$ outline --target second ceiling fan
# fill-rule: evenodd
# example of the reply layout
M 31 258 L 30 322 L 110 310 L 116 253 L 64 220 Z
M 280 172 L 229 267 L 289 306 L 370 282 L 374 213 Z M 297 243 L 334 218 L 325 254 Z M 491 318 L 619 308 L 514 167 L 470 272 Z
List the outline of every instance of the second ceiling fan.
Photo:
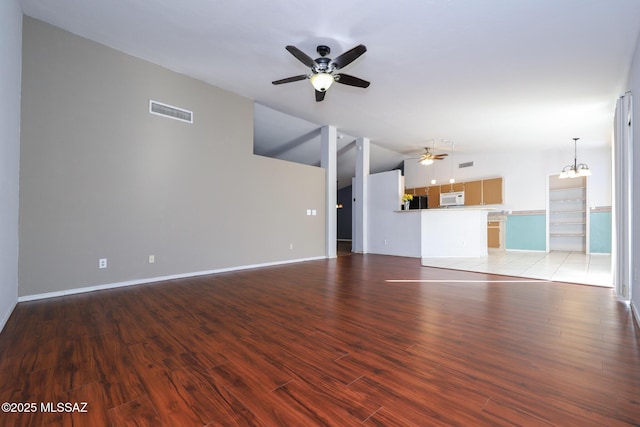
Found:
M 443 160 L 443 158 L 449 155 L 445 153 L 441 154 L 433 154 L 429 148 L 425 146 L 425 152 L 423 153 L 418 161 L 421 164 L 426 166 L 431 164 L 436 160 Z
M 315 96 L 317 103 L 324 99 L 326 91 L 331 85 L 334 82 L 351 86 L 366 88 L 370 85 L 370 82 L 364 80 L 344 73 L 337 73 L 335 72 L 345 67 L 366 52 L 366 46 L 361 44 L 357 46 L 333 59 L 326 56 L 330 53 L 330 48 L 325 45 L 321 45 L 317 46 L 317 51 L 320 56 L 319 58 L 313 59 L 296 47 L 291 45 L 286 46 L 286 50 L 288 51 L 302 63 L 311 68 L 310 73 L 299 75 L 278 80 L 271 82 L 276 85 L 309 79 L 315 90 Z

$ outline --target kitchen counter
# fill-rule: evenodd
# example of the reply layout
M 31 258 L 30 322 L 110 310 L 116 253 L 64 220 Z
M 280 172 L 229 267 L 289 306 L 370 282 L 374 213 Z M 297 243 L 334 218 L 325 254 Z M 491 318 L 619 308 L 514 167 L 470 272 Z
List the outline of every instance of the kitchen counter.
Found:
M 480 257 L 488 255 L 487 226 L 487 214 L 495 209 L 490 208 L 474 207 L 451 207 L 445 208 L 400 211 L 395 212 L 408 215 L 420 215 L 420 245 L 422 258 L 445 257 Z

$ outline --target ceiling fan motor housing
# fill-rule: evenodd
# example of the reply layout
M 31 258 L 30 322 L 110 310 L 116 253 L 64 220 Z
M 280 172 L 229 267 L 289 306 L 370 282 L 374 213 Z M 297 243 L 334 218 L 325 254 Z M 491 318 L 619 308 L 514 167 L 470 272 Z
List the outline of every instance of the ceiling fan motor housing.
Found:
M 324 45 L 321 45 L 317 46 L 317 53 L 322 57 L 323 57 L 329 54 L 331 50 L 330 49 L 328 46 Z
M 329 73 L 333 71 L 333 67 L 330 67 L 330 64 L 331 58 L 321 57 L 316 59 L 315 60 L 315 64 L 313 67 L 313 71 L 323 73 L 321 72 Z

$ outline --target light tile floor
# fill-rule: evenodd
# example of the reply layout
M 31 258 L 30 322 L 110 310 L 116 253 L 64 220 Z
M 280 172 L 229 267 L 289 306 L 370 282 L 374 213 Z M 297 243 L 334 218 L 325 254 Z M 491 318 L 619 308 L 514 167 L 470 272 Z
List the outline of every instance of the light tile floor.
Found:
M 548 253 L 539 252 L 504 251 L 496 252 L 490 251 L 488 256 L 471 258 L 423 258 L 421 264 L 425 266 L 496 274 L 554 281 L 575 283 L 609 287 L 613 287 L 611 264 L 611 256 L 607 254 L 587 254 L 579 252 L 552 251 Z

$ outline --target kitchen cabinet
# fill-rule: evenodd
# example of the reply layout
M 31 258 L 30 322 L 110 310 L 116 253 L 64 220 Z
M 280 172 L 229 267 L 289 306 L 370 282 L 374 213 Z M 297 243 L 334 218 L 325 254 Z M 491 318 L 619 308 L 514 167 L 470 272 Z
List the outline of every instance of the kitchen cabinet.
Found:
M 421 196 L 427 196 L 428 194 L 428 187 L 419 187 L 414 189 L 414 195 Z
M 440 193 L 459 192 L 464 190 L 464 183 L 462 182 L 455 182 L 457 183 L 446 184 L 442 184 L 440 187 Z
M 482 205 L 482 183 L 481 179 L 476 181 L 470 181 L 464 183 L 465 198 L 465 206 Z
M 482 180 L 482 205 L 497 204 L 503 204 L 503 178 L 494 178 L 492 179 L 486 179 Z
M 439 207 L 440 195 L 441 190 L 439 185 L 434 185 L 429 187 L 428 188 L 428 208 L 430 209 L 437 208 Z
M 405 193 L 417 196 L 428 196 L 428 208 L 439 208 L 440 194 L 465 191 L 465 206 L 473 206 L 499 204 L 503 204 L 503 178 L 499 178 L 495 178 L 445 184 L 425 187 L 409 188 L 405 189 Z
M 486 179 L 464 182 L 465 200 L 465 206 L 471 206 L 484 205 L 499 204 L 503 203 L 503 178 L 493 178 L 491 179 Z
M 497 249 L 501 248 L 500 241 L 501 236 L 500 235 L 500 221 L 488 221 L 488 247 L 491 248 Z

